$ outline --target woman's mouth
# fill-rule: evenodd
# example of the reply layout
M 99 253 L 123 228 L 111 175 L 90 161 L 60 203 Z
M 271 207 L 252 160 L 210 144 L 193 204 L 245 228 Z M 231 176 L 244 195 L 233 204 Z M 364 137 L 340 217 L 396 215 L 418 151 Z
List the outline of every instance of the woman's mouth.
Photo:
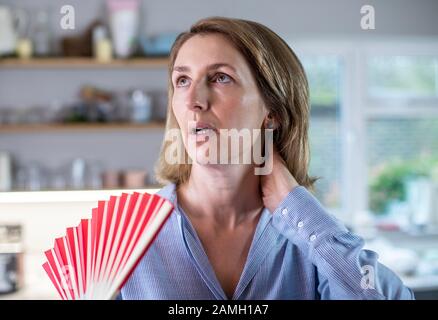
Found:
M 217 133 L 217 129 L 212 125 L 208 123 L 198 122 L 193 122 L 193 124 L 190 128 L 190 133 L 193 135 L 209 135 L 214 132 L 215 133 Z
M 201 134 L 206 134 L 210 132 L 211 131 L 213 130 L 209 128 L 196 128 L 194 133 L 198 135 Z
M 209 123 L 192 121 L 189 125 L 189 136 L 193 138 L 197 143 L 203 143 L 209 141 L 211 137 L 217 134 L 218 130 L 213 125 Z

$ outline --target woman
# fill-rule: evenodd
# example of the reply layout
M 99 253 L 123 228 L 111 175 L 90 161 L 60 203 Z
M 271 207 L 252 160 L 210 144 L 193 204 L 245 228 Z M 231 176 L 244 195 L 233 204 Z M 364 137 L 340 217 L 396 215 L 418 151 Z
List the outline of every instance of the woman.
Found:
M 180 35 L 174 44 L 170 55 L 169 76 L 169 105 L 166 131 L 180 130 L 186 162 L 169 163 L 169 148 L 175 141 L 164 141 L 156 176 L 169 184 L 157 193 L 173 202 L 175 209 L 155 241 L 122 289 L 119 298 L 128 299 L 412 299 L 413 294 L 396 275 L 377 261 L 377 253 L 363 249 L 363 240 L 350 232 L 323 208 L 307 189 L 312 187 L 313 180 L 308 176 L 308 128 L 309 100 L 307 80 L 301 64 L 293 52 L 282 39 L 266 27 L 251 21 L 215 17 L 202 20 L 191 27 L 190 31 Z M 223 131 L 249 129 L 257 139 L 245 147 L 241 141 L 237 144 L 239 157 L 255 150 L 256 143 L 264 140 L 264 145 L 268 145 L 270 136 L 274 146 L 273 152 L 267 152 L 268 174 L 254 174 L 259 165 L 252 156 L 250 162 L 228 162 L 238 157 L 226 155 L 231 148 L 213 142 L 231 139 Z M 216 152 L 226 154 L 225 162 L 211 162 L 210 156 Z M 258 134 L 260 129 L 273 131 L 273 136 Z

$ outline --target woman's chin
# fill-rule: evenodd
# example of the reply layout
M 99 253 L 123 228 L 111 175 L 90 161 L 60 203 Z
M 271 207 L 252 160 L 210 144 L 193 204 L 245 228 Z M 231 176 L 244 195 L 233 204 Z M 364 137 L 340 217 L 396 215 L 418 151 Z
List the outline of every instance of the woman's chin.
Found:
M 215 160 L 217 159 L 212 155 L 210 158 L 209 142 L 198 142 L 200 143 L 196 143 L 196 148 L 193 148 L 188 152 L 192 160 L 197 163 L 203 165 L 211 164 L 212 165 L 217 164 L 219 163 L 219 159 Z
M 200 165 L 219 166 L 223 166 L 229 164 L 242 164 L 247 165 L 253 163 L 251 149 L 245 151 L 247 152 L 238 152 L 234 153 L 227 150 L 227 148 L 221 155 L 221 150 L 215 146 L 214 147 L 207 141 L 203 141 L 192 145 L 187 149 L 186 149 L 193 163 L 195 162 Z M 216 149 L 216 154 L 214 153 L 214 149 Z

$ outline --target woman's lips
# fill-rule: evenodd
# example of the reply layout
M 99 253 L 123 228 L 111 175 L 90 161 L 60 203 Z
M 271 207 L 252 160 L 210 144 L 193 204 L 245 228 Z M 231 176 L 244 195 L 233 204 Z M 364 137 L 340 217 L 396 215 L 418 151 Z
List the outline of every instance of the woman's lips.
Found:
M 202 142 L 207 141 L 206 138 L 214 133 L 214 134 L 218 133 L 218 132 L 217 128 L 212 125 L 212 124 L 204 122 L 197 122 L 193 121 L 193 123 L 189 126 L 189 130 L 190 136 L 195 137 L 197 142 Z
M 192 122 L 194 123 L 189 126 L 189 130 L 190 134 L 197 135 L 204 135 L 213 132 L 217 133 L 218 131 L 212 124 L 204 122 Z

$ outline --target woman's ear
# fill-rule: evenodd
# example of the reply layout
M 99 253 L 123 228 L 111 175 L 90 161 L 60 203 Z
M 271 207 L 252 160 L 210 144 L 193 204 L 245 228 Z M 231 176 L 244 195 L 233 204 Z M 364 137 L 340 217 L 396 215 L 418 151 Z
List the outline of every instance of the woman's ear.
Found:
M 269 113 L 266 117 L 264 123 L 264 127 L 267 129 L 276 129 L 278 126 L 277 121 L 273 118 L 271 114 Z

